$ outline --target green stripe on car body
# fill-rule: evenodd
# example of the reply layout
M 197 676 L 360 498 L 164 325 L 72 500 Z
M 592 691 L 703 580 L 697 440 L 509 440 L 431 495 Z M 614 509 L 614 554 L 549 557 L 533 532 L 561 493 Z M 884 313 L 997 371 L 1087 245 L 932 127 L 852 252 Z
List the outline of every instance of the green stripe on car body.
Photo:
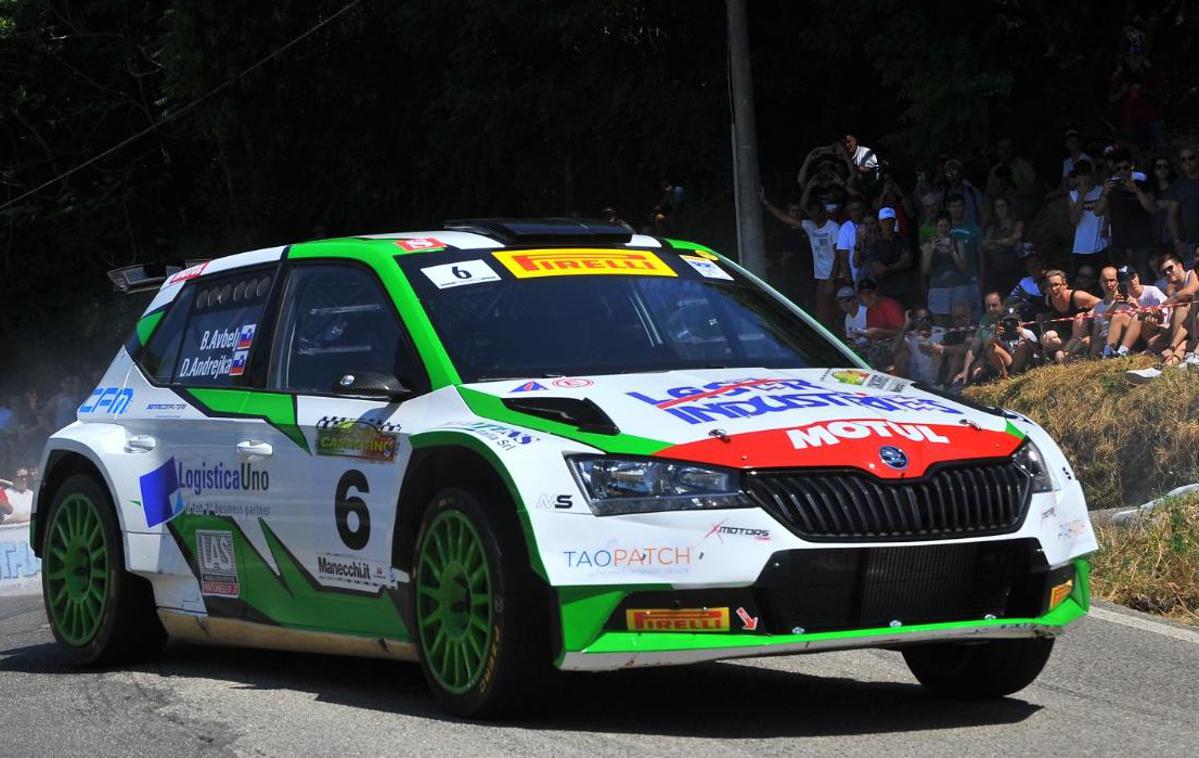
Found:
M 296 397 L 290 394 L 267 392 L 257 390 L 213 388 L 188 388 L 183 390 L 191 401 L 200 407 L 207 415 L 232 418 L 253 418 L 262 419 L 277 429 L 305 451 L 311 453 L 307 440 L 297 423 L 296 410 Z
M 391 240 L 334 239 L 291 246 L 288 255 L 289 260 L 343 259 L 359 262 L 371 268 L 378 276 L 399 312 L 425 366 L 433 389 L 460 383 L 460 378 L 409 282 L 393 259 L 400 250 Z
M 503 402 L 501 398 L 466 387 L 458 387 L 458 391 L 470 410 L 476 415 L 495 421 L 518 425 L 580 442 L 607 452 L 649 456 L 669 447 L 672 443 L 626 434 L 608 435 L 584 432 L 571 425 L 534 416 L 510 409 Z
M 398 603 L 386 590 L 356 591 L 320 586 L 261 518 L 259 523 L 278 572 L 274 571 L 232 518 L 195 514 L 182 514 L 171 522 L 172 528 L 192 558 L 189 562 L 194 572 L 201 570 L 195 558 L 198 548 L 196 531 L 230 532 L 233 536 L 240 601 L 271 622 L 286 627 L 374 636 L 407 641 L 410 635 L 400 613 Z M 220 599 L 209 598 L 205 603 L 215 607 Z

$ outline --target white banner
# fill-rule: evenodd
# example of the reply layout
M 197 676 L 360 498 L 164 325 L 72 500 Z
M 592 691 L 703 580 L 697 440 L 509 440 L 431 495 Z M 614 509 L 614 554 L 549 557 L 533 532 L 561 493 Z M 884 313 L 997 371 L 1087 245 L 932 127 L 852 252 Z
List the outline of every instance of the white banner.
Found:
M 29 523 L 17 523 L 15 524 L 0 524 L 0 596 L 17 595 L 35 595 L 41 593 L 41 560 L 35 556 L 29 541 Z

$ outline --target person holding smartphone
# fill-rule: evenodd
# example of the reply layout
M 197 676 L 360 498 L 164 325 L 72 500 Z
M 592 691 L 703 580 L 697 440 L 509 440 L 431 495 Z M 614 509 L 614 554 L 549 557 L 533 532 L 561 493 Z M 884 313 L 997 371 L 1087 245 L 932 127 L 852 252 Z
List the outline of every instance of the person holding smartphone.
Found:
M 952 306 L 960 301 L 969 304 L 969 284 L 965 255 L 962 242 L 951 237 L 952 222 L 948 212 L 937 213 L 935 224 L 935 234 L 921 249 L 922 294 L 935 323 L 943 327 L 949 325 Z

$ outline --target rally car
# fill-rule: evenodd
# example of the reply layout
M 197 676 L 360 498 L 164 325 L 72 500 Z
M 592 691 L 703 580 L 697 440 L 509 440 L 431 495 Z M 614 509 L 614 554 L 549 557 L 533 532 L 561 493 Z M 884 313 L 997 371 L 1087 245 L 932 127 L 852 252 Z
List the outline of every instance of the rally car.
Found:
M 901 650 L 918 681 L 950 697 L 999 697 L 1025 687 L 1042 670 L 1057 635 L 1088 609 L 1088 555 L 1097 548 L 1081 489 L 1061 451 L 1043 430 L 1022 415 L 969 404 L 868 368 L 808 316 L 734 262 L 701 245 L 643 235 L 599 222 L 484 220 L 449 221 L 443 230 L 325 240 L 252 251 L 164 271 L 135 266 L 109 274 L 120 290 L 157 292 L 74 422 L 51 437 L 43 457 L 31 540 L 44 561 L 44 598 L 53 633 L 70 658 L 85 664 L 109 663 L 158 651 L 165 639 L 418 660 L 437 699 L 454 713 L 486 717 L 514 706 L 556 670 L 596 671 L 739 657 L 877 647 Z

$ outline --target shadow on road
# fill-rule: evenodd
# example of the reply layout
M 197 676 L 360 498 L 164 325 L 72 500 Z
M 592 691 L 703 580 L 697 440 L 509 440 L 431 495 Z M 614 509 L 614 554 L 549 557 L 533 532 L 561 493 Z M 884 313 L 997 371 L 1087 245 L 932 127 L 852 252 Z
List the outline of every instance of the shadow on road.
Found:
M 657 668 L 610 673 L 565 675 L 531 716 L 504 723 L 526 728 L 733 739 L 907 732 L 1020 722 L 1041 708 L 1016 698 L 977 703 L 936 700 L 916 684 L 873 682 L 802 674 L 727 663 L 709 663 L 682 668 Z M 420 667 L 412 664 L 316 655 L 171 644 L 160 660 L 127 668 L 168 678 L 204 678 L 229 682 L 240 688 L 310 692 L 318 701 L 438 720 L 455 721 L 440 711 L 424 683 Z M 1 652 L 0 671 L 62 675 L 83 673 L 69 666 L 53 644 L 39 644 Z

